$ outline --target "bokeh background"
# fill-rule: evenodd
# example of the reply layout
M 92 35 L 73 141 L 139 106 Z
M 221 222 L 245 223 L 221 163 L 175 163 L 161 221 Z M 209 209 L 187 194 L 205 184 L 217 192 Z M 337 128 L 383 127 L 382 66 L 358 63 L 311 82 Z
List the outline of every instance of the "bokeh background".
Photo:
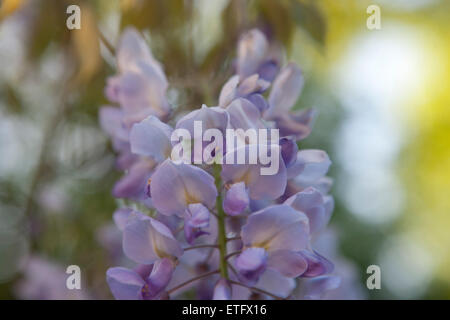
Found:
M 131 25 L 142 30 L 156 58 L 162 62 L 170 82 L 169 98 L 176 108 L 197 108 L 203 103 L 215 105 L 221 87 L 231 74 L 236 42 L 242 32 L 258 26 L 273 40 L 279 41 L 286 47 L 286 59 L 296 61 L 304 71 L 306 86 L 296 108 L 315 107 L 320 113 L 312 135 L 300 146 L 326 149 L 333 162 L 331 174 L 335 182 L 332 192 L 338 204 L 330 224 L 338 236 L 338 248 L 353 266 L 362 297 L 373 299 L 450 299 L 450 2 L 446 0 L 256 0 L 250 1 L 228 0 L 104 0 L 82 1 L 40 0 L 2 0 L 0 8 L 0 299 L 32 298 L 37 291 L 49 290 L 58 298 L 111 298 L 105 282 L 105 270 L 113 264 L 115 235 L 111 223 L 111 216 L 117 204 L 109 190 L 120 175 L 114 168 L 114 156 L 109 141 L 98 125 L 98 108 L 107 103 L 103 90 L 107 76 L 115 73 L 115 61 L 110 51 L 124 26 Z M 65 277 L 65 267 L 73 264 L 81 266 L 83 281 L 83 296 L 52 288 L 52 282 Z M 382 274 L 382 290 L 366 290 L 366 268 L 373 264 L 380 265 Z M 66 28 L 66 7 L 78 3 L 82 13 L 82 29 L 70 31 Z M 381 7 L 381 30 L 370 30 L 366 27 L 367 7 L 372 4 Z

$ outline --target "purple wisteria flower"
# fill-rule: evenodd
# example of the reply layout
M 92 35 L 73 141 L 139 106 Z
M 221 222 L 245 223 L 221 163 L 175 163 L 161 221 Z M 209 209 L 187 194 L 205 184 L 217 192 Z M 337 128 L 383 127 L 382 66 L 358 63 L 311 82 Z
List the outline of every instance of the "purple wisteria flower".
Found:
M 241 213 L 248 207 L 249 203 L 249 198 L 248 191 L 244 182 L 238 182 L 231 185 L 230 187 L 226 192 L 225 198 L 223 204 L 223 208 L 226 214 L 233 216 Z
M 311 234 L 314 234 L 322 230 L 327 224 L 331 216 L 334 205 L 333 198 L 329 196 L 324 196 L 316 189 L 312 187 L 309 187 L 304 190 L 294 195 L 285 201 L 284 203 L 289 205 L 295 209 L 304 213 L 308 216 L 309 224 Z
M 111 101 L 119 104 L 124 113 L 124 124 L 129 125 L 145 118 L 149 115 L 155 115 L 161 118 L 166 117 L 170 111 L 170 107 L 165 95 L 168 85 L 166 77 L 159 62 L 155 60 L 152 54 L 141 35 L 136 30 L 129 28 L 124 31 L 118 45 L 116 57 L 119 74 L 108 79 L 108 83 L 105 91 L 106 95 Z
M 213 177 L 206 171 L 198 167 L 180 162 L 177 163 L 169 159 L 163 162 L 157 169 L 151 177 L 151 182 L 150 187 L 153 204 L 160 213 L 167 215 L 177 215 L 181 217 L 190 204 L 200 203 L 209 208 L 213 208 L 217 196 L 217 192 Z
M 134 270 L 121 267 L 111 268 L 107 270 L 107 281 L 115 298 L 121 300 L 149 300 L 163 297 L 163 291 L 171 279 L 173 271 L 173 264 L 168 258 L 163 258 L 150 265 L 140 265 Z
M 219 99 L 219 106 L 225 107 L 238 98 L 245 98 L 251 102 L 262 112 L 269 108 L 269 104 L 262 95 L 270 86 L 272 81 L 275 77 L 279 70 L 279 61 L 280 59 L 278 51 L 271 47 L 263 33 L 257 29 L 253 29 L 243 34 L 239 42 L 237 51 L 238 55 L 236 63 L 237 74 L 229 79 L 229 80 L 223 87 Z
M 227 279 L 220 279 L 214 287 L 213 300 L 230 300 L 231 298 L 231 286 Z
M 128 27 L 123 33 L 119 41 L 116 54 L 118 74 L 109 78 L 105 93 L 108 98 L 115 106 L 103 106 L 100 111 L 100 123 L 105 132 L 112 138 L 114 149 L 119 153 L 117 164 L 119 169 L 126 171 L 126 175 L 117 182 L 113 190 L 113 196 L 120 198 L 128 198 L 139 201 L 145 202 L 145 189 L 146 183 L 158 161 L 164 160 L 164 149 L 160 150 L 161 154 L 157 154 L 145 149 L 146 145 L 141 145 L 139 141 L 130 144 L 130 139 L 139 140 L 142 135 L 142 130 L 137 129 L 130 135 L 131 128 L 135 124 L 151 116 L 147 121 L 155 125 L 156 129 L 148 129 L 147 134 L 158 134 L 159 130 L 167 133 L 166 125 L 161 122 L 157 123 L 158 118 L 165 119 L 170 112 L 170 106 L 166 98 L 166 93 L 168 85 L 167 79 L 159 62 L 155 60 L 144 40 L 137 30 Z M 151 144 L 155 143 L 161 139 L 155 139 Z
M 183 251 L 178 241 L 176 240 L 171 231 L 165 224 L 153 218 L 144 215 L 138 212 L 134 212 L 133 215 L 126 224 L 123 230 L 123 249 L 126 256 L 138 263 L 147 264 L 154 263 L 156 260 L 169 257 L 173 259 L 182 255 Z
M 121 36 L 117 50 L 117 75 L 107 80 L 106 95 L 115 106 L 103 107 L 100 112 L 100 123 L 112 140 L 114 149 L 118 154 L 118 167 L 127 173 L 114 187 L 113 196 L 128 199 L 126 207 L 120 208 L 113 214 L 114 222 L 121 233 L 123 252 L 137 266 L 133 269 L 117 267 L 108 269 L 106 278 L 115 299 L 164 299 L 181 297 L 187 289 L 195 288 L 195 294 L 202 299 L 219 299 L 258 298 L 262 299 L 317 298 L 325 291 L 337 287 L 341 280 L 333 273 L 333 263 L 319 252 L 315 242 L 326 229 L 334 207 L 333 198 L 328 194 L 332 180 L 326 176 L 331 163 L 326 151 L 299 148 L 298 142 L 310 134 L 316 113 L 312 110 L 294 110 L 304 84 L 303 73 L 293 61 L 282 68 L 280 48 L 269 42 L 262 31 L 254 29 L 243 34 L 238 43 L 235 74 L 224 85 L 214 107 L 204 105 L 187 113 L 177 115 L 178 108 L 168 117 L 171 110 L 166 98 L 168 82 L 160 64 L 155 60 L 142 37 L 134 29 L 127 29 Z M 294 294 L 300 284 L 305 282 L 306 294 Z
M 300 252 L 307 248 L 309 240 L 309 228 L 308 219 L 305 214 L 286 205 L 274 205 L 254 213 L 249 216 L 246 224 L 242 227 L 241 236 L 244 248 L 241 254 L 237 257 L 235 265 L 241 276 L 252 284 L 256 282 L 261 274 L 268 268 L 279 272 L 285 276 L 290 277 L 296 277 L 302 275 L 307 269 L 307 261 Z
M 217 107 L 207 107 L 205 104 L 200 109 L 192 111 L 177 121 L 176 128 L 179 131 L 184 131 L 189 134 L 192 139 L 191 148 L 189 151 L 192 155 L 189 157 L 184 156 L 195 164 L 211 163 L 218 156 L 222 156 L 225 151 L 225 139 L 220 139 L 220 141 L 214 141 L 214 148 L 208 150 L 208 146 L 214 138 L 213 136 L 205 138 L 202 133 L 205 132 L 211 132 L 215 135 L 225 136 L 227 127 L 229 126 L 229 120 L 230 116 L 224 109 Z M 180 155 L 181 159 L 184 155 Z
M 200 203 L 196 203 L 192 204 L 189 204 L 187 209 L 185 210 L 184 223 L 184 229 L 186 241 L 192 245 L 195 239 L 202 235 L 209 234 L 208 232 L 203 229 L 209 227 L 210 219 L 210 212 L 205 206 Z

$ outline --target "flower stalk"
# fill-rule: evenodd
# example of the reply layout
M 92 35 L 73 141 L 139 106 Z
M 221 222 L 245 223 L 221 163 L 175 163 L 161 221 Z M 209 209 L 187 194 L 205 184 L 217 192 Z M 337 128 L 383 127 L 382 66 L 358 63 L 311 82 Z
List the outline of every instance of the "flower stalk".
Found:
M 220 263 L 219 265 L 222 278 L 228 279 L 227 258 L 226 260 L 227 253 L 227 249 L 226 247 L 227 241 L 225 223 L 225 213 L 222 206 L 222 195 L 221 191 L 222 187 L 221 174 L 221 166 L 217 164 L 214 167 L 214 172 L 216 187 L 218 191 L 218 195 L 216 199 L 217 218 L 218 228 L 218 243 L 220 255 Z

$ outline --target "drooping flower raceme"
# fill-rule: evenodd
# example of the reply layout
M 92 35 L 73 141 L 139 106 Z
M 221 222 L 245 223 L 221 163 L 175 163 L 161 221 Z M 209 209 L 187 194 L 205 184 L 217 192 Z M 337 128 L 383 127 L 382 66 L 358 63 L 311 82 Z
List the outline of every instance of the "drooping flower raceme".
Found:
M 114 220 L 121 233 L 124 255 L 136 263 L 135 268 L 114 267 L 108 270 L 106 277 L 112 293 L 116 299 L 160 299 L 175 298 L 190 288 L 196 288 L 197 297 L 206 299 L 261 298 L 288 298 L 295 288 L 297 278 L 317 278 L 331 273 L 334 265 L 313 248 L 313 240 L 325 229 L 333 210 L 333 199 L 328 193 L 332 181 L 325 176 L 331 163 L 326 153 L 319 150 L 299 150 L 297 142 L 309 135 L 315 115 L 313 110 L 291 111 L 302 90 L 304 80 L 300 69 L 292 62 L 281 68 L 280 49 L 271 45 L 263 33 L 255 29 L 244 34 L 238 44 L 235 74 L 223 86 L 215 107 L 204 106 L 183 115 L 171 114 L 166 95 L 168 84 L 162 66 L 155 60 L 142 37 L 134 29 L 126 29 L 121 37 L 117 50 L 118 74 L 107 80 L 106 95 L 115 106 L 103 107 L 100 113 L 100 124 L 110 136 L 118 156 L 118 168 L 127 173 L 115 186 L 113 196 L 137 202 L 136 206 L 120 208 L 114 213 Z M 322 289 L 332 288 L 317 280 L 310 291 L 319 296 Z
M 113 190 L 113 195 L 118 198 L 127 198 L 143 202 L 147 201 L 145 190 L 146 183 L 158 161 L 162 160 L 165 148 L 149 154 L 140 152 L 141 146 L 137 145 L 133 151 L 130 145 L 130 132 L 134 124 L 136 124 L 150 116 L 149 122 L 155 122 L 159 119 L 166 119 L 170 112 L 170 106 L 166 98 L 166 93 L 168 85 L 166 77 L 160 64 L 154 58 L 145 42 L 135 29 L 126 29 L 119 42 L 116 53 L 118 74 L 108 79 L 105 94 L 113 105 L 109 106 L 103 106 L 100 111 L 100 123 L 105 132 L 111 137 L 114 149 L 118 152 L 117 167 L 126 172 L 125 176 L 116 183 Z M 165 133 L 165 123 L 159 122 L 159 129 Z M 156 138 L 153 143 L 161 140 Z

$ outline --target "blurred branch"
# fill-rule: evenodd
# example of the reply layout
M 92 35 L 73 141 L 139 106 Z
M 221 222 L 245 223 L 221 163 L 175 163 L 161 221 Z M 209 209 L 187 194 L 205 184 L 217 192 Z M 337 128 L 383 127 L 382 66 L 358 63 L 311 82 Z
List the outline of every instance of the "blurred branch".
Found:
M 32 226 L 34 222 L 36 222 L 38 216 L 35 211 L 35 195 L 38 191 L 42 178 L 47 174 L 47 157 L 50 152 L 50 149 L 53 143 L 54 134 L 57 127 L 60 122 L 66 115 L 71 106 L 67 103 L 67 99 L 74 82 L 70 80 L 64 86 L 56 113 L 51 118 L 45 129 L 42 143 L 39 152 L 38 161 L 31 181 L 30 188 L 25 205 L 23 219 L 29 219 Z M 34 239 L 35 235 L 32 229 L 31 236 L 31 246 L 35 246 Z
M 101 41 L 110 53 L 114 56 L 115 56 L 115 51 L 114 47 L 104 35 L 99 29 L 99 36 Z

